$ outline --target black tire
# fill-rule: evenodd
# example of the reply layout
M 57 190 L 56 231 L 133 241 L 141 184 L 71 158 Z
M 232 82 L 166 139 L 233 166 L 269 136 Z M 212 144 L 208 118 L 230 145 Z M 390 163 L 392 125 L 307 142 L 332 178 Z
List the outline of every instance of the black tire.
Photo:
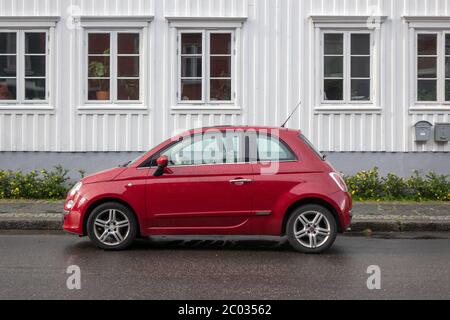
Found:
M 113 202 L 109 202 L 100 205 L 93 210 L 88 219 L 87 224 L 87 233 L 91 241 L 98 247 L 105 250 L 111 250 L 118 251 L 127 249 L 132 244 L 136 237 L 138 232 L 138 226 L 133 212 L 127 207 L 121 204 Z M 103 218 L 100 220 L 104 221 L 104 216 L 109 214 L 110 210 L 115 210 L 115 215 L 122 217 L 122 221 L 117 218 L 118 223 L 126 223 L 128 218 L 129 227 L 128 231 L 116 226 L 116 227 L 107 230 L 114 230 L 116 234 L 118 231 L 124 240 L 121 241 L 117 239 L 121 239 L 109 234 L 105 242 L 102 242 L 99 237 L 102 229 L 106 232 L 106 228 L 98 226 L 95 223 L 98 218 Z M 115 244 L 113 243 L 107 244 L 106 241 L 119 242 Z
M 293 248 L 299 252 L 313 254 L 321 253 L 329 249 L 334 243 L 338 233 L 336 221 L 332 213 L 326 208 L 322 206 L 313 204 L 298 207 L 291 215 L 288 220 L 286 227 L 286 232 L 289 242 Z M 305 222 L 317 217 L 317 213 L 321 214 L 322 218 L 316 226 L 312 225 L 309 227 L 305 227 L 305 225 L 310 225 Z M 329 237 L 318 233 L 319 227 L 322 234 L 324 228 L 329 229 Z M 317 246 L 313 245 L 314 241 L 310 239 L 315 237 Z M 298 239 L 295 235 L 297 230 L 297 234 L 302 236 Z M 305 245 L 309 242 L 310 246 Z

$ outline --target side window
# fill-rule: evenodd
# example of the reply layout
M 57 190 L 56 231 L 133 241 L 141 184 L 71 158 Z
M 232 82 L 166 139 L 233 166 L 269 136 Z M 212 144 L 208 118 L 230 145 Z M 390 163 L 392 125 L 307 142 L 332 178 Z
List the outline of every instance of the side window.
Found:
M 201 134 L 185 138 L 181 141 L 167 149 L 163 154 L 169 158 L 169 165 L 174 166 L 199 165 L 230 164 L 241 162 L 241 157 L 240 138 L 238 134 L 225 134 L 221 132 L 209 133 Z
M 291 161 L 297 159 L 284 143 L 275 137 L 264 135 L 259 135 L 257 138 L 257 147 L 258 161 L 267 162 Z

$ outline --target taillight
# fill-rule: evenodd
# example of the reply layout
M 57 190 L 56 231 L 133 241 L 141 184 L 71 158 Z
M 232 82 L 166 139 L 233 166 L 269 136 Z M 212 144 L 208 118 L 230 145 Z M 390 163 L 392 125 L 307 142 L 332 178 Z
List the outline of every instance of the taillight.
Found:
M 340 189 L 345 192 L 348 192 L 348 189 L 346 184 L 341 174 L 337 172 L 331 172 L 329 175 L 335 182 Z

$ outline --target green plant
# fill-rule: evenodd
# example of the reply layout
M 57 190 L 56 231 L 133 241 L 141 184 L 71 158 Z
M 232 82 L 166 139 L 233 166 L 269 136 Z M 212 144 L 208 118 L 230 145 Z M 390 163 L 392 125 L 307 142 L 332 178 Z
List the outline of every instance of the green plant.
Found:
M 89 71 L 89 76 L 92 77 L 98 78 L 102 78 L 106 77 L 109 73 L 109 64 L 107 60 L 108 57 L 105 56 L 103 61 L 98 61 L 98 60 L 90 62 L 88 67 Z M 96 79 L 99 86 L 100 91 L 105 90 L 107 92 L 108 88 L 107 84 L 109 83 L 109 79 Z M 104 52 L 105 55 L 109 55 L 109 49 Z
M 450 201 L 450 176 L 446 175 L 439 175 L 433 172 L 429 173 L 422 177 L 418 171 L 414 171 L 411 177 L 407 178 L 403 178 L 391 173 L 386 176 L 380 178 L 378 167 L 371 170 L 360 172 L 353 176 L 345 177 L 349 190 L 355 200 L 367 201 L 368 200 L 382 201 L 401 200 L 406 200 L 423 201 L 427 200 Z
M 40 170 L 39 172 L 35 170 L 25 174 L 20 171 L 0 170 L 0 199 L 60 199 L 64 198 L 71 187 L 68 176 L 68 170 L 64 169 L 60 166 L 56 166 L 52 171 Z

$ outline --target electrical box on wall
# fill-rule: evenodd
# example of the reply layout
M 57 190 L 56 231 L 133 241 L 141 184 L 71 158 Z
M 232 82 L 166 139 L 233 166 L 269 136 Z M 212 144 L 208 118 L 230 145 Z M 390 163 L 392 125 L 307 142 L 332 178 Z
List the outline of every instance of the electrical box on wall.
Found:
M 418 142 L 426 142 L 430 140 L 431 139 L 432 125 L 430 122 L 426 121 L 419 121 L 419 122 L 415 124 L 415 141 Z
M 435 141 L 438 142 L 446 142 L 450 141 L 450 123 L 436 123 L 435 126 Z

